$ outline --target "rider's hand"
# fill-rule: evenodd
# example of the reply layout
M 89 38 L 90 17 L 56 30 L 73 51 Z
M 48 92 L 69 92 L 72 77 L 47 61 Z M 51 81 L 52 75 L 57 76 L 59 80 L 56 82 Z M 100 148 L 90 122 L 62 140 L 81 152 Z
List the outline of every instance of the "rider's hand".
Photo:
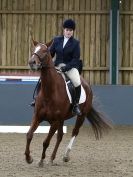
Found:
M 66 72 L 67 70 L 66 66 L 63 66 L 59 69 L 63 72 Z

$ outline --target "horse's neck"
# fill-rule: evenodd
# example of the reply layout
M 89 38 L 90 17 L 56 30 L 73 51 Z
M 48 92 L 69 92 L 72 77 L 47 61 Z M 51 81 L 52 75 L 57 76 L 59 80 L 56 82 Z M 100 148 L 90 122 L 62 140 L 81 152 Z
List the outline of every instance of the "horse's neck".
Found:
M 54 64 L 52 60 L 53 59 L 49 59 L 48 63 L 48 67 L 42 69 L 41 74 L 41 80 L 42 90 L 43 90 L 45 95 L 49 96 L 50 95 L 54 95 L 54 93 L 55 93 L 57 89 L 55 88 L 57 88 L 58 80 L 59 76 L 54 66 Z

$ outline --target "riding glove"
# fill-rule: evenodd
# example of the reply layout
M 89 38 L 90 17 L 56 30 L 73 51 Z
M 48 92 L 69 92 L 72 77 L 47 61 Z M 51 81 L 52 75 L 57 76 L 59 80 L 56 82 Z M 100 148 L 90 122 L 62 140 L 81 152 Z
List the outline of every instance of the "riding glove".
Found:
M 66 66 L 64 66 L 59 69 L 63 72 L 66 72 L 67 70 Z

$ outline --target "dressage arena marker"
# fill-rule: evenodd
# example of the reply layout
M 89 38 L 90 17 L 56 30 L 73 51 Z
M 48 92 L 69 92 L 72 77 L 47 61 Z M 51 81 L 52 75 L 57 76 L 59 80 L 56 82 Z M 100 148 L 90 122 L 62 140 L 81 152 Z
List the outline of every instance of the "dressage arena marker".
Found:
M 30 127 L 31 126 L 0 126 L 0 133 L 27 133 Z M 35 132 L 36 133 L 48 133 L 50 128 L 50 126 L 39 126 Z M 63 132 L 66 133 L 67 133 L 67 127 L 65 126 L 63 126 Z

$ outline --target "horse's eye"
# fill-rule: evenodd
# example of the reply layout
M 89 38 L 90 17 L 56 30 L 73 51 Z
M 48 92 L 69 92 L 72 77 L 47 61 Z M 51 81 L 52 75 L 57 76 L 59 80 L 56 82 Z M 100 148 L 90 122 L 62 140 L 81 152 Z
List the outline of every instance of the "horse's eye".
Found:
M 34 59 L 33 64 L 37 64 L 36 63 Z

